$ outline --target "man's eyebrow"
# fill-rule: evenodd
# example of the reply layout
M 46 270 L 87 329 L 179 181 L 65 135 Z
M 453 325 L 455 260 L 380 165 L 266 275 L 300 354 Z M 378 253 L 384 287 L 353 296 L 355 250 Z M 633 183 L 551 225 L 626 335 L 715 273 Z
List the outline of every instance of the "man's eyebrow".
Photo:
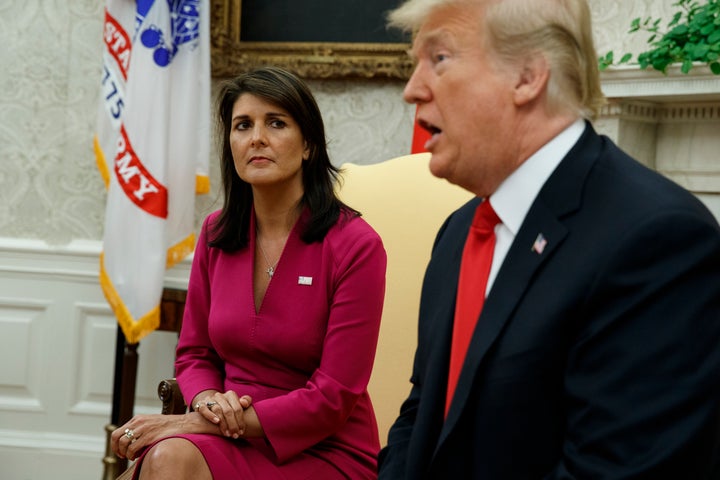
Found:
M 439 44 L 448 44 L 452 43 L 452 37 L 446 29 L 436 29 L 422 34 L 417 37 L 411 48 L 408 52 L 409 56 L 413 59 L 416 59 L 418 50 L 421 50 L 435 47 Z

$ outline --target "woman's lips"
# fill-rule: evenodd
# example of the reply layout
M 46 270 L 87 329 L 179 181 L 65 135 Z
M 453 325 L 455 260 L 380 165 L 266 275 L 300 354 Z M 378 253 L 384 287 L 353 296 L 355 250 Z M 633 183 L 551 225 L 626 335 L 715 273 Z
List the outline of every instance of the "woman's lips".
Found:
M 254 156 L 249 159 L 248 163 L 252 163 L 269 162 L 270 160 L 269 158 L 261 156 Z

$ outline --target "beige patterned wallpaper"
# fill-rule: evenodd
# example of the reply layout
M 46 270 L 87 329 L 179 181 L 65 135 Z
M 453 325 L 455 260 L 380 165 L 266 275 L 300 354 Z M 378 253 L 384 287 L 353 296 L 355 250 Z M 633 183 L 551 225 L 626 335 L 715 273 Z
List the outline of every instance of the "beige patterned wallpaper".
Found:
M 649 35 L 643 32 L 638 32 L 627 35 L 632 19 L 640 17 L 644 19 L 649 16 L 653 18 L 662 18 L 661 26 L 664 26 L 676 10 L 672 5 L 678 0 L 587 0 L 590 5 L 594 24 L 594 34 L 598 55 L 602 55 L 612 49 L 616 54 L 632 52 L 635 56 L 646 48 Z
M 100 0 L 0 0 L 0 104 L 0 237 L 39 239 L 51 245 L 65 245 L 76 239 L 98 240 L 102 238 L 105 192 L 95 166 L 91 142 L 99 92 L 102 18 L 104 1 Z M 335 163 L 373 163 L 409 152 L 413 109 L 401 101 L 402 84 L 394 81 L 312 81 L 312 85 L 326 120 L 331 156 Z M 640 51 L 644 44 L 643 35 L 625 36 L 630 19 L 639 16 L 667 14 L 675 0 L 591 0 L 599 52 L 629 48 Z M 197 205 L 198 221 L 218 205 L 216 189 L 200 198 Z M 212 173 L 215 188 L 218 183 L 216 169 Z

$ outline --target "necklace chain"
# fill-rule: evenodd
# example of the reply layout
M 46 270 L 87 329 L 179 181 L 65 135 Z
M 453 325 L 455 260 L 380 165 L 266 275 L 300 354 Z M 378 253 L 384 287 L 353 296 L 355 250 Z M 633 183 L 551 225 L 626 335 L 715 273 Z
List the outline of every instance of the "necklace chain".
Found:
M 265 271 L 271 279 L 273 276 L 278 262 L 276 260 L 275 264 L 271 264 L 265 251 L 260 241 L 259 235 L 256 235 L 258 245 L 262 255 L 268 267 Z

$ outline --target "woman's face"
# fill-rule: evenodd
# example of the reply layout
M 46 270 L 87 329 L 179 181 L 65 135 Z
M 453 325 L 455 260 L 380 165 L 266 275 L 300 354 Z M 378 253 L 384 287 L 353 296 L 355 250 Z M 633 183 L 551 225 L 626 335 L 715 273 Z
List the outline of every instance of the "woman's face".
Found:
M 255 188 L 273 187 L 290 188 L 299 188 L 302 192 L 302 162 L 308 158 L 309 150 L 298 125 L 286 110 L 259 97 L 245 92 L 235 102 L 232 113 L 229 141 L 236 171 L 240 178 Z

